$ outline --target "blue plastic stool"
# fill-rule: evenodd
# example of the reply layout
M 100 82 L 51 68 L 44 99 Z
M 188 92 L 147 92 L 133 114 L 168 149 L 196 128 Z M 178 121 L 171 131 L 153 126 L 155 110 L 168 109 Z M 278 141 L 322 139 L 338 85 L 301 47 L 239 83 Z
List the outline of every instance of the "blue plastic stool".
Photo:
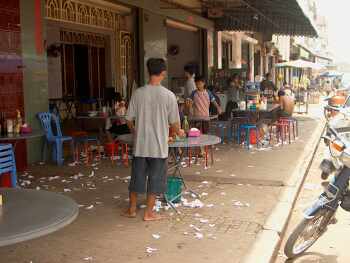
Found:
M 255 130 L 256 132 L 256 144 L 259 149 L 258 136 L 259 132 L 257 126 L 253 124 L 241 124 L 239 128 L 237 134 L 237 141 L 239 145 L 241 142 L 241 131 L 243 130 L 245 131 L 246 147 L 248 149 L 249 149 L 250 143 L 250 134 L 251 130 Z
M 46 137 L 45 143 L 43 147 L 42 153 L 43 161 L 45 161 L 46 151 L 47 148 L 50 144 L 54 146 L 52 152 L 52 156 L 58 165 L 63 165 L 63 142 L 70 142 L 71 145 L 72 155 L 74 158 L 74 147 L 73 138 L 70 136 L 63 136 L 60 125 L 59 118 L 53 114 L 48 112 L 42 112 L 38 113 L 38 117 L 44 130 Z M 52 123 L 54 123 L 56 130 L 54 132 L 52 127 Z
M 16 166 L 14 153 L 12 144 L 0 144 L 0 175 L 6 173 L 10 172 L 11 174 L 11 181 L 12 187 L 17 187 L 17 179 Z

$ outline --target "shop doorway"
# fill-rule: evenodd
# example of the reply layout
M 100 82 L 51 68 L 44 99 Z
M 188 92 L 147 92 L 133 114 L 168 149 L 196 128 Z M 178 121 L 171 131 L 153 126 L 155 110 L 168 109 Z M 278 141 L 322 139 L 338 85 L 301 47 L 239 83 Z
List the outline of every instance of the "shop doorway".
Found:
M 198 28 L 170 20 L 168 20 L 167 23 L 168 27 L 167 28 L 168 68 L 169 88 L 176 93 L 180 95 L 181 92 L 180 87 L 183 87 L 185 82 L 184 71 L 184 66 L 191 63 L 199 75 L 202 70 L 201 64 L 202 66 L 203 50 L 203 43 L 201 35 L 202 32 Z
M 89 69 L 88 64 L 89 66 L 88 51 L 88 47 L 83 45 L 74 45 L 73 47 L 75 51 L 74 54 L 74 59 L 75 63 L 74 67 L 75 73 L 74 75 L 76 84 L 76 96 L 80 98 L 85 98 L 85 99 L 90 97 L 90 93 L 88 88 L 89 86 Z
M 63 43 L 62 45 L 63 56 L 61 56 L 63 97 L 73 97 L 79 100 L 93 99 L 102 99 L 104 96 L 106 84 L 106 64 L 105 55 L 106 51 L 104 46 L 95 46 L 91 43 L 84 44 L 82 43 Z

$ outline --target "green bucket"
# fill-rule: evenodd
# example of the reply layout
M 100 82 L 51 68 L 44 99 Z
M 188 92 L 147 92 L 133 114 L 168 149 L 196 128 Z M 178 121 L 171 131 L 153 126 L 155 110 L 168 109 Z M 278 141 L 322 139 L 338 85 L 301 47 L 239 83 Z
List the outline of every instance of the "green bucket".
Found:
M 179 203 L 181 200 L 182 184 L 182 178 L 174 176 L 169 176 L 167 179 L 167 189 L 166 196 L 169 201 L 175 203 Z

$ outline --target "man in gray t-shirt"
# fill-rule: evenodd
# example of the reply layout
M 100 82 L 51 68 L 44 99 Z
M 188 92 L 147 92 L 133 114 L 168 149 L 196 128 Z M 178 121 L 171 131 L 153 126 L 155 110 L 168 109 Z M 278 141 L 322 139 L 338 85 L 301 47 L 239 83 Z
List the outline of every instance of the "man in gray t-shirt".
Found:
M 122 214 L 128 217 L 136 217 L 137 194 L 141 193 L 145 193 L 147 179 L 148 183 L 147 208 L 144 214 L 144 221 L 151 221 L 161 219 L 161 217 L 152 211 L 158 194 L 163 194 L 166 190 L 167 161 L 168 153 L 169 125 L 178 135 L 183 136 L 183 132 L 180 128 L 180 120 L 177 102 L 175 95 L 161 85 L 161 81 L 164 79 L 166 71 L 165 61 L 162 59 L 156 59 L 150 58 L 147 63 L 150 79 L 149 84 L 136 90 L 132 96 L 130 101 L 126 119 L 130 129 L 134 134 L 134 156 L 132 164 L 131 180 L 129 186 L 130 198 L 130 202 L 128 210 Z

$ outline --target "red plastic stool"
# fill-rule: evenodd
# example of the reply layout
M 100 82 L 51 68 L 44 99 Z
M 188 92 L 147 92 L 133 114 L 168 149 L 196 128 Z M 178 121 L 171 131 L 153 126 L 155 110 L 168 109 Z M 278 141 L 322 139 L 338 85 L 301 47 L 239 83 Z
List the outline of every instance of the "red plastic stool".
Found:
M 12 186 L 11 179 L 11 173 L 4 173 L 0 175 L 0 187 L 9 188 L 13 187 Z
M 288 132 L 289 126 L 289 124 L 285 122 L 280 122 L 278 121 L 270 126 L 270 145 L 272 141 L 272 137 L 274 133 L 273 130 L 274 127 L 275 129 L 275 135 L 278 142 L 280 138 L 282 142 L 282 147 L 286 139 Z M 291 143 L 290 138 L 290 136 L 289 137 L 289 143 Z M 290 131 L 289 133 L 290 134 Z

